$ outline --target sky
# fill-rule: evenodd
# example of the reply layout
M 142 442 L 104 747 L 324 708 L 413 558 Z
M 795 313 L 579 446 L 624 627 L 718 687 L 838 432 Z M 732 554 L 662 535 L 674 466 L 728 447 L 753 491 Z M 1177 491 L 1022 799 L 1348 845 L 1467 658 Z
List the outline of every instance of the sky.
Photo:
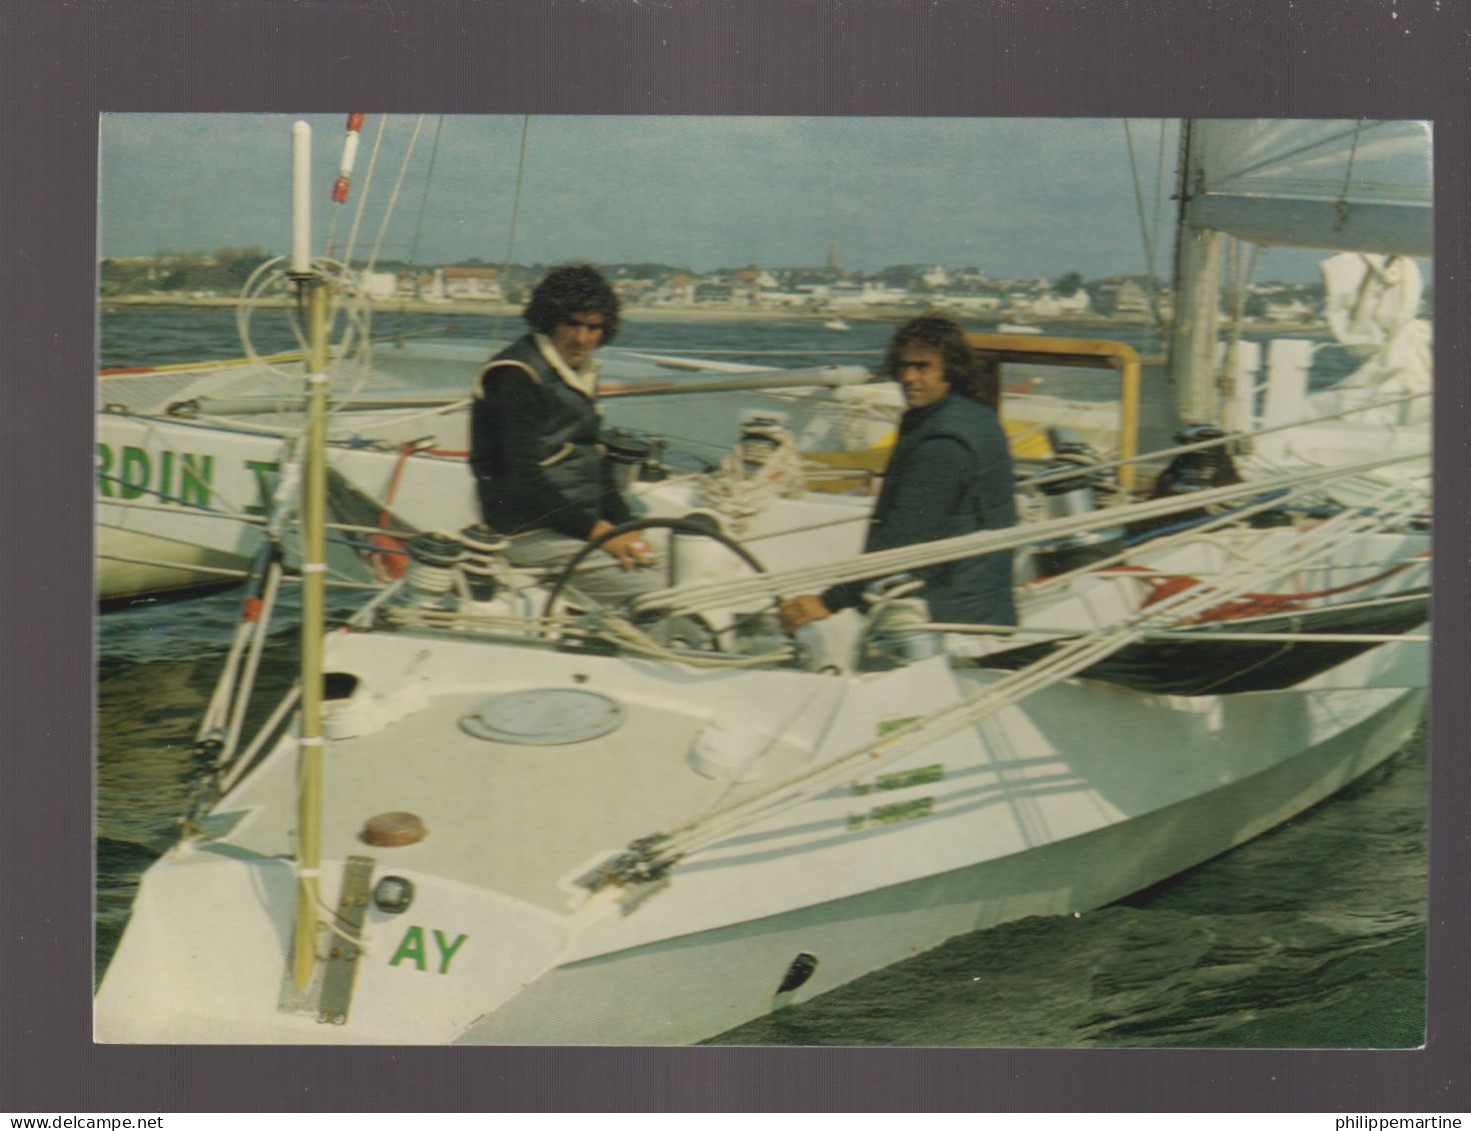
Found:
M 329 203 L 342 151 L 347 115 L 300 115 L 313 126 L 313 248 L 343 248 L 352 236 L 355 258 L 394 258 L 432 266 L 476 257 L 488 263 L 658 262 L 691 268 L 821 266 L 834 240 L 842 267 L 864 272 L 913 263 L 979 268 L 992 278 L 1054 278 L 1073 270 L 1088 278 L 1148 272 L 1140 210 L 1161 277 L 1168 279 L 1172 254 L 1177 123 L 1169 121 L 1085 119 L 545 116 L 367 115 L 346 208 Z M 290 114 L 107 114 L 100 121 L 100 255 L 111 257 L 254 247 L 284 253 L 289 246 Z M 1257 280 L 1316 280 L 1320 253 L 1267 248 L 1255 272 Z

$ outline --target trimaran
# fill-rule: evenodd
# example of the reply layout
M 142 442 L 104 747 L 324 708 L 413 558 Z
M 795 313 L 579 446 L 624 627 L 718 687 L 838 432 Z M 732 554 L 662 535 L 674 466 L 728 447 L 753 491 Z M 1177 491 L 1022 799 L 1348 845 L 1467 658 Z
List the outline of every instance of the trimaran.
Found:
M 302 487 L 302 678 L 248 742 L 242 727 L 265 627 L 243 624 L 199 737 L 212 774 L 179 844 L 149 869 L 95 1005 L 99 1041 L 161 1043 L 688 1043 L 826 990 L 962 933 L 1028 915 L 1084 912 L 1174 874 L 1268 829 L 1331 794 L 1396 751 L 1422 717 L 1427 684 L 1428 452 L 1407 442 L 1326 464 L 1288 460 L 1237 482 L 1096 508 L 1096 491 L 1131 455 L 1100 463 L 1075 444 L 1028 485 L 1024 526 L 859 556 L 867 499 L 802 491 L 800 481 L 742 492 L 792 446 L 773 428 L 748 430 L 717 473 L 682 473 L 649 458 L 632 490 L 671 567 L 670 585 L 623 615 L 580 601 L 568 582 L 510 568 L 492 531 L 429 523 L 408 542 L 410 566 L 336 632 L 321 622 L 328 481 L 325 451 L 326 281 L 297 222 L 291 277 L 308 313 L 311 418 Z M 1018 553 L 1020 628 L 932 624 L 906 581 L 907 570 L 1004 547 Z M 875 575 L 867 611 L 787 638 L 772 621 L 772 598 Z M 268 600 L 280 582 L 278 560 L 260 582 Z M 1220 448 L 1209 438 L 1187 444 L 1184 457 Z

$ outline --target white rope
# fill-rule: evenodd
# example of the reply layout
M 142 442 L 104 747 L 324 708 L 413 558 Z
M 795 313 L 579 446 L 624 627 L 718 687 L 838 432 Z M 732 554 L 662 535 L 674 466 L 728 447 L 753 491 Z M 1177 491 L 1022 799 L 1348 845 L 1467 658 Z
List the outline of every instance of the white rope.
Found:
M 661 845 L 658 855 L 666 859 L 683 855 L 728 836 L 734 829 L 770 817 L 825 790 L 835 781 L 873 768 L 874 762 L 894 762 L 1077 672 L 1168 623 L 1259 584 L 1260 568 L 1231 586 L 1212 586 L 1208 592 L 1187 591 L 1111 626 L 1092 632 L 1032 665 L 935 714 L 898 729 L 874 743 L 865 744 L 825 764 L 717 813 L 702 815 L 680 827 Z M 1330 551 L 1342 541 L 1331 536 L 1341 531 L 1348 538 L 1360 537 L 1360 530 L 1343 528 L 1357 525 L 1345 514 L 1337 532 L 1326 523 L 1315 531 L 1313 542 L 1326 541 Z M 1266 570 L 1280 575 L 1291 570 L 1300 553 L 1287 562 L 1279 560 L 1263 563 Z M 1325 552 L 1315 544 L 1306 553 Z
M 615 642 L 626 651 L 654 659 L 675 662 L 699 668 L 737 669 L 772 665 L 789 660 L 794 654 L 792 647 L 781 647 L 761 654 L 743 655 L 677 650 L 663 645 L 614 612 L 607 610 L 595 627 L 583 626 L 576 617 L 565 615 L 531 617 L 409 607 L 386 608 L 383 618 L 394 625 L 446 628 L 475 632 L 500 632 L 523 637 L 555 633 L 562 638 L 597 639 Z
M 301 361 L 308 355 L 307 338 L 295 305 L 294 280 L 282 267 L 285 257 L 276 257 L 261 264 L 244 284 L 236 310 L 236 326 L 246 360 L 259 367 L 261 375 L 274 378 L 283 392 L 299 394 L 301 375 L 298 371 L 284 369 L 255 350 L 251 325 L 257 308 L 270 304 L 273 309 L 281 309 L 301 352 L 293 361 Z M 336 368 L 355 362 L 362 367 L 356 384 L 360 387 L 368 374 L 369 312 L 365 294 L 352 284 L 352 275 L 344 263 L 326 258 L 312 260 L 312 268 L 326 277 L 335 277 L 338 281 L 332 317 L 334 321 L 343 308 L 344 296 L 351 296 L 351 302 L 346 304 L 347 317 L 341 340 L 329 352 Z M 354 357 L 351 346 L 359 338 L 363 344 L 361 352 Z M 283 302 L 278 308 L 272 296 L 273 292 Z
M 1427 452 L 1382 457 L 1359 464 L 1295 474 L 1140 503 L 1018 527 L 987 531 L 861 555 L 849 560 L 756 575 L 749 578 L 706 582 L 640 595 L 630 603 L 635 610 L 656 609 L 676 615 L 716 607 L 799 593 L 819 592 L 834 584 L 890 575 L 961 558 L 1019 547 L 1033 542 L 1217 504 L 1252 499 L 1269 492 L 1295 491 L 1364 473 L 1368 470 L 1428 458 Z
M 472 403 L 470 397 L 445 404 L 402 414 L 395 413 L 391 410 L 379 409 L 373 411 L 392 414 L 370 419 L 358 419 L 353 421 L 353 432 L 358 433 L 370 432 L 379 427 L 399 426 L 416 420 L 432 418 L 462 411 Z M 341 411 L 351 411 L 351 404 L 344 404 Z
M 743 533 L 748 519 L 764 510 L 779 497 L 793 497 L 802 493 L 806 485 L 802 458 L 790 432 L 779 426 L 750 424 L 744 428 L 740 442 L 722 460 L 718 468 L 699 479 L 699 494 L 704 504 L 732 518 L 736 533 Z
M 898 761 L 1079 672 L 1135 642 L 1235 596 L 1291 574 L 1304 563 L 1332 553 L 1381 523 L 1378 517 L 1353 510 L 1335 517 L 1301 535 L 1297 552 L 1282 554 L 1279 539 L 1263 538 L 1252 566 L 1232 575 L 1231 583 L 1210 583 L 1187 590 L 1059 647 L 1050 655 L 933 714 L 920 719 L 732 806 L 697 817 L 676 828 L 659 846 L 655 859 L 669 862 L 729 836 L 734 830 L 769 818 L 877 765 Z M 1386 486 L 1384 498 L 1391 498 L 1400 489 Z

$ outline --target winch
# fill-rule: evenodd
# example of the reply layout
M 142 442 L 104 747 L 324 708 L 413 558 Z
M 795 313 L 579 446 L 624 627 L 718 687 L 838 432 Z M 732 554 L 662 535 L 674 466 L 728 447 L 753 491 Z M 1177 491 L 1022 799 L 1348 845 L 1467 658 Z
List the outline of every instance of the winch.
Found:
M 1150 498 L 1165 498 L 1218 487 L 1233 485 L 1242 482 L 1231 455 L 1223 443 L 1210 447 L 1176 455 L 1157 479 Z M 1205 423 L 1184 426 L 1174 437 L 1175 442 L 1182 446 L 1223 440 L 1227 433 L 1220 428 Z
M 491 601 L 503 587 L 501 576 L 505 567 L 501 556 L 509 545 L 509 540 L 489 526 L 483 523 L 465 527 L 460 533 L 459 540 L 466 553 L 459 567 L 466 581 L 471 599 L 477 602 Z
M 864 588 L 863 599 L 867 608 L 864 630 L 858 652 L 858 668 L 863 671 L 891 670 L 939 654 L 943 648 L 941 635 L 936 631 L 925 627 L 930 621 L 929 607 L 923 596 L 923 580 L 906 572 L 871 581 Z
M 1157 499 L 1183 496 L 1214 488 L 1234 485 L 1243 481 L 1224 442 L 1209 447 L 1177 454 L 1156 479 L 1150 498 Z M 1206 508 L 1178 512 L 1158 518 L 1142 520 L 1130 525 L 1129 534 L 1134 537 L 1154 531 L 1200 521 L 1208 517 Z M 1207 424 L 1192 424 L 1184 427 L 1173 436 L 1175 444 L 1183 446 L 1224 440 L 1227 433 L 1219 427 Z
M 1104 481 L 1097 454 L 1073 433 L 1055 429 L 1048 432 L 1055 459 L 1044 468 L 1037 489 L 1043 494 L 1047 516 L 1051 519 L 1073 517 L 1098 511 L 1097 491 Z M 1038 576 L 1049 576 L 1070 571 L 1116 555 L 1124 549 L 1125 530 L 1121 527 L 1112 526 L 1075 533 L 1032 546 L 1032 558 Z
M 455 569 L 467 558 L 467 551 L 458 539 L 442 534 L 421 532 L 408 543 L 410 562 L 400 600 L 404 603 L 430 609 L 456 609 L 459 598 L 455 591 Z
M 661 462 L 663 443 L 656 438 L 638 434 L 623 428 L 614 428 L 604 433 L 602 442 L 614 480 L 620 490 L 628 491 L 638 482 L 656 482 L 665 478 L 665 471 Z

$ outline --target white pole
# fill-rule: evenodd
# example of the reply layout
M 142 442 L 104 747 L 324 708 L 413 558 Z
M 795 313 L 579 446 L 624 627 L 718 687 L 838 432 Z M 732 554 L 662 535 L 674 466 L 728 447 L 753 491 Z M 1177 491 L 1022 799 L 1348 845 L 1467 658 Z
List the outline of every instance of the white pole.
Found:
M 298 275 L 309 272 L 311 263 L 310 184 L 311 126 L 303 121 L 296 121 L 292 128 L 292 155 L 293 159 L 290 272 Z

